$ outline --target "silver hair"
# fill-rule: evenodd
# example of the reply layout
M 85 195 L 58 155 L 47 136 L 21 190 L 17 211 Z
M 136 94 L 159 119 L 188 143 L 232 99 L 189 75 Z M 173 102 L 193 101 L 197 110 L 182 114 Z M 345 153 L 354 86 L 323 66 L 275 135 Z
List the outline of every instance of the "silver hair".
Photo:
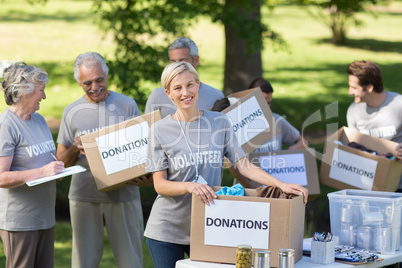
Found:
M 48 84 L 49 81 L 47 72 L 44 71 L 37 67 L 29 65 L 21 61 L 15 63 L 4 69 L 3 74 L 3 80 L 1 84 L 4 94 L 7 105 L 14 105 L 19 103 L 22 96 L 31 93 L 34 89 L 34 85 L 44 84 Z
M 199 78 L 198 74 L 196 70 L 190 63 L 186 62 L 182 61 L 184 62 L 174 62 L 167 65 L 162 73 L 161 78 L 161 83 L 163 88 L 167 90 L 170 90 L 170 85 L 173 79 L 185 71 L 189 71 L 192 75 L 193 74 L 196 81 L 200 81 Z
M 190 53 L 190 55 L 193 59 L 193 61 L 195 57 L 198 56 L 198 48 L 194 41 L 189 38 L 185 37 L 178 37 L 169 47 L 169 51 L 176 49 L 187 48 L 189 49 Z
M 88 64 L 92 64 L 97 62 L 101 64 L 102 69 L 106 76 L 108 75 L 109 69 L 104 59 L 99 53 L 95 52 L 86 52 L 77 56 L 77 57 L 74 63 L 74 77 L 79 84 L 80 82 L 80 78 L 79 67 L 83 64 L 87 65 Z

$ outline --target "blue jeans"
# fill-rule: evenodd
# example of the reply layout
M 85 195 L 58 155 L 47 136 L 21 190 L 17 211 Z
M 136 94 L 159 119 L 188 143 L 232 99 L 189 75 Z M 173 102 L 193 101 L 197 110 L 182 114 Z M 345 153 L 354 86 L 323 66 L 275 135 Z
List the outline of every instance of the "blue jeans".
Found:
M 148 247 L 154 263 L 154 268 L 174 268 L 177 261 L 185 258 L 184 252 L 189 256 L 190 252 L 190 245 L 185 245 L 175 244 L 151 239 L 146 237 L 146 243 Z

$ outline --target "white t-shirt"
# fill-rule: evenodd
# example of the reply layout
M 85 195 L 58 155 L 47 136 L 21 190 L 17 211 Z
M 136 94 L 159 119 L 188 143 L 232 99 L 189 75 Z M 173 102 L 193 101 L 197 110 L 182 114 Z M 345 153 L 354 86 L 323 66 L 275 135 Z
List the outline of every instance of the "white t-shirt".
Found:
M 198 173 L 207 181 L 209 186 L 217 186 L 221 185 L 224 157 L 227 157 L 233 164 L 246 155 L 238 145 L 229 120 L 223 113 L 206 111 L 201 119 L 191 122 L 178 122 L 172 116 L 168 116 L 152 125 L 151 128 L 148 149 L 149 161 L 146 167 L 147 172 L 167 170 L 167 180 L 184 182 L 194 180 L 196 176 L 195 159 L 198 159 Z M 153 205 L 146 227 L 145 236 L 152 239 L 167 242 L 186 245 L 190 244 L 191 193 L 179 196 L 166 196 L 158 195 Z M 181 124 L 187 139 L 183 135 L 179 123 Z M 198 133 L 200 133 L 200 143 L 198 143 Z M 200 124 L 200 131 L 197 130 Z

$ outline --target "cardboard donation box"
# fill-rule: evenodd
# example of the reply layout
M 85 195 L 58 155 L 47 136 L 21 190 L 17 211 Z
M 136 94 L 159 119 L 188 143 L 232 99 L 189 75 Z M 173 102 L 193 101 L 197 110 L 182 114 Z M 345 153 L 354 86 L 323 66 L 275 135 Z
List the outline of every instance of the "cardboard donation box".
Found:
M 259 152 L 251 153 L 249 157 L 250 162 L 258 166 L 271 175 L 284 182 L 300 184 L 307 188 L 309 192 L 309 195 L 316 195 L 320 194 L 320 190 L 318 173 L 315 150 L 311 148 L 305 148 L 307 149 L 284 150 L 269 152 Z
M 271 250 L 271 267 L 278 267 L 278 249 L 290 248 L 295 250 L 295 262 L 301 259 L 302 255 L 305 209 L 302 196 L 295 197 L 294 199 L 281 199 L 257 197 L 255 189 L 245 189 L 245 196 L 225 196 L 219 195 L 212 205 L 207 206 L 194 194 L 192 200 L 191 227 L 190 260 L 223 263 L 236 263 L 236 249 L 238 245 L 243 244 L 250 245 L 254 249 Z M 222 187 L 214 187 L 216 191 Z
M 348 189 L 352 188 L 357 189 L 381 191 L 394 191 L 398 189 L 402 168 L 402 164 L 397 161 L 395 157 L 395 150 L 397 143 L 391 141 L 362 134 L 359 132 L 345 127 L 343 127 L 328 138 L 326 143 L 321 165 L 320 174 L 320 183 L 339 189 Z M 355 142 L 369 149 L 377 152 L 377 156 L 368 152 L 348 146 L 349 142 Z M 384 156 L 387 152 L 394 154 L 394 159 L 390 159 Z
M 279 133 L 280 133 L 280 129 L 276 122 L 274 117 L 264 97 L 260 88 L 254 88 L 232 94 L 229 97 L 240 99 L 238 101 L 225 109 L 221 112 L 228 116 L 233 126 L 234 133 L 240 145 L 245 153 L 251 153 Z
M 90 168 L 98 190 L 104 192 L 120 188 L 124 186 L 126 182 L 132 179 L 146 174 L 145 169 L 145 165 L 147 158 L 147 152 L 148 136 L 151 124 L 161 119 L 159 109 L 157 111 L 139 116 L 85 135 L 81 136 L 81 139 Z

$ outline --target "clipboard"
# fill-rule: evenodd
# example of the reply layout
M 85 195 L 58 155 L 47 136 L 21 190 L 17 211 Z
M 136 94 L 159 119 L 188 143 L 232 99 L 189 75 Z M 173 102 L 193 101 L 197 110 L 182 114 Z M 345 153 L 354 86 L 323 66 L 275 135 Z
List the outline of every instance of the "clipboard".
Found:
M 75 174 L 80 173 L 86 171 L 86 168 L 83 167 L 79 165 L 75 165 L 64 169 L 63 171 L 55 175 L 41 178 L 27 182 L 26 184 L 30 187 L 34 186 L 47 182 L 60 178 Z

